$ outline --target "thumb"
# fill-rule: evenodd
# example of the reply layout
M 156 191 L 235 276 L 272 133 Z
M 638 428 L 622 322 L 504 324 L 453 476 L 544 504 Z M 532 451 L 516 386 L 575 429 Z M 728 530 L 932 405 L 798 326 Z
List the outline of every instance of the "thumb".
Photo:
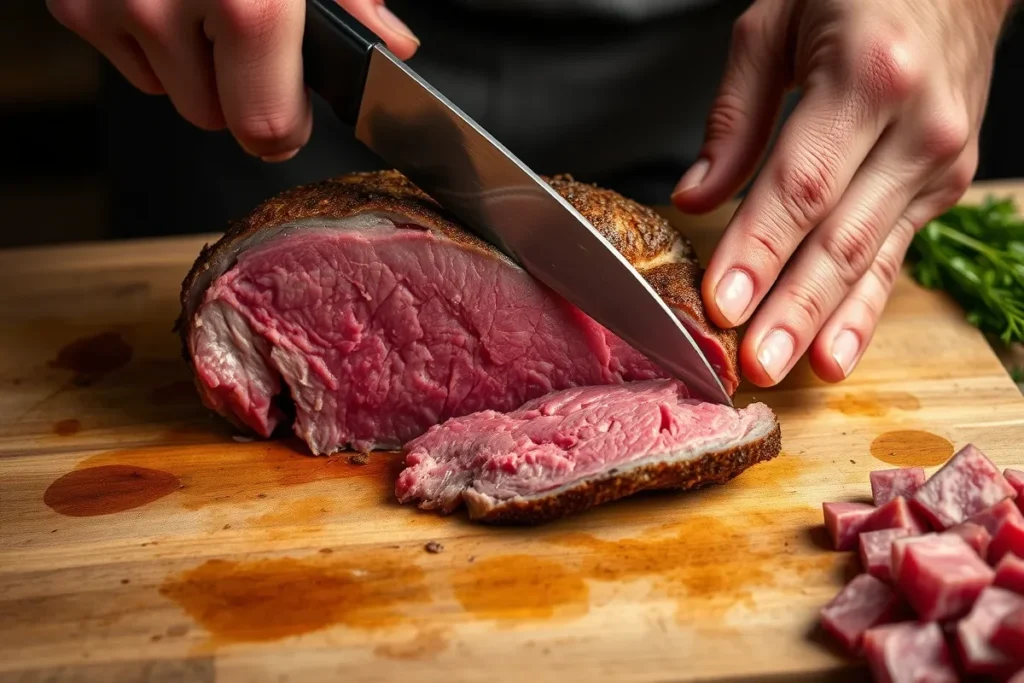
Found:
M 379 36 L 386 44 L 388 48 L 398 59 L 407 60 L 414 55 L 420 44 L 419 40 L 407 25 L 388 9 L 382 0 L 337 0 L 338 4 L 351 14 L 356 19 Z
M 786 83 L 784 22 L 761 9 L 764 3 L 758 3 L 741 15 L 734 24 L 729 55 L 721 84 L 707 119 L 704 142 L 698 160 L 682 177 L 672 194 L 672 203 L 685 213 L 702 213 L 713 209 L 734 195 L 750 177 L 764 153 L 780 108 Z

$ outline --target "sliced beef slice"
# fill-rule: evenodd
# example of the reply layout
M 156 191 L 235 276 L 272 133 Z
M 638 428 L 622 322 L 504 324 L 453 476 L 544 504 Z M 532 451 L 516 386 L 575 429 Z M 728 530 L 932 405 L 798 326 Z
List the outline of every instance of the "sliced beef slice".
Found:
M 930 477 L 911 499 L 917 508 L 934 528 L 942 530 L 959 523 L 1007 498 L 1015 497 L 1016 493 L 993 463 L 974 444 L 968 444 L 954 455 L 943 467 Z
M 660 368 L 544 286 L 489 245 L 464 230 L 432 200 L 396 171 L 356 174 L 288 191 L 262 204 L 211 247 L 205 247 L 183 284 L 179 327 L 204 403 L 238 425 L 266 437 L 289 418 L 282 398 L 286 392 L 294 404 L 294 430 L 315 453 L 328 453 L 350 446 L 363 450 L 398 446 L 448 418 L 485 410 L 508 411 L 550 392 L 579 385 L 607 385 L 666 377 Z M 738 384 L 735 334 L 710 325 L 699 298 L 700 269 L 689 243 L 656 213 L 612 192 L 561 177 L 550 180 L 551 186 L 571 203 L 640 271 L 694 335 L 731 394 Z
M 756 462 L 777 456 L 780 447 L 778 422 L 766 405 L 755 403 L 739 410 L 685 398 L 685 390 L 674 380 L 659 380 L 606 387 L 588 387 L 564 390 L 530 402 L 507 414 L 487 411 L 448 420 L 405 445 L 405 468 L 399 475 L 396 487 L 397 498 L 404 503 L 418 502 L 421 508 L 451 512 L 464 503 L 473 519 L 496 522 L 534 522 L 555 518 L 646 489 L 689 488 L 727 481 Z

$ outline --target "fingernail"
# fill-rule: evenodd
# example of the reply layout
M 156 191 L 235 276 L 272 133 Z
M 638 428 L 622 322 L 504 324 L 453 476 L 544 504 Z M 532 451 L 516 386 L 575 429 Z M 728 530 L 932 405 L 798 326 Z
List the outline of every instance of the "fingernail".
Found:
M 691 166 L 678 182 L 676 187 L 673 192 L 673 196 L 677 195 L 697 187 L 703 180 L 707 174 L 711 163 L 706 159 L 700 159 Z
M 836 363 L 843 371 L 844 377 L 848 376 L 852 371 L 860 350 L 861 342 L 858 334 L 851 330 L 847 329 L 839 333 L 834 340 L 832 348 L 832 356 Z
M 296 156 L 301 149 L 296 148 L 287 152 L 272 155 L 262 156 L 260 160 L 270 163 L 276 163 L 286 161 Z
M 733 325 L 737 324 L 750 304 L 753 296 L 753 283 L 751 277 L 742 270 L 735 269 L 726 273 L 717 286 L 715 292 L 715 303 L 722 315 Z
M 770 332 L 762 342 L 757 353 L 758 362 L 773 381 L 778 382 L 790 362 L 794 352 L 795 344 L 792 336 L 784 330 L 777 329 Z
M 419 45 L 420 41 L 406 24 L 401 20 L 383 4 L 377 6 L 377 11 L 380 18 L 385 25 L 392 30 L 401 34 Z

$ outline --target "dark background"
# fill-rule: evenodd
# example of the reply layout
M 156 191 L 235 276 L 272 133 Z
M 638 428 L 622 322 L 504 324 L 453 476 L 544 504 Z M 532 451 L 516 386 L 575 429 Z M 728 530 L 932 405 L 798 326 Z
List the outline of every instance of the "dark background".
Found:
M 169 231 L 165 226 L 179 226 L 178 231 L 212 231 L 224 228 L 220 217 L 204 222 L 192 215 L 177 215 L 175 206 L 181 170 L 167 162 L 180 139 L 167 135 L 163 126 L 175 116 L 165 98 L 149 98 L 144 105 L 153 118 L 125 121 L 107 103 L 125 95 L 126 84 L 90 47 L 50 19 L 41 0 L 0 3 L 0 120 L 6 147 L 0 154 L 0 215 L 4 216 L 0 247 L 101 239 Z M 999 49 L 987 114 L 981 135 L 981 160 L 977 179 L 1024 177 L 1024 119 L 1015 103 L 1024 84 L 1024 18 L 1017 12 Z M 128 170 L 118 156 L 116 139 L 131 145 L 145 145 L 152 163 Z M 124 177 L 130 177 L 136 185 L 160 188 L 164 197 L 158 202 L 125 189 Z M 176 125 L 177 136 L 208 135 Z M 222 134 L 224 145 L 234 144 Z

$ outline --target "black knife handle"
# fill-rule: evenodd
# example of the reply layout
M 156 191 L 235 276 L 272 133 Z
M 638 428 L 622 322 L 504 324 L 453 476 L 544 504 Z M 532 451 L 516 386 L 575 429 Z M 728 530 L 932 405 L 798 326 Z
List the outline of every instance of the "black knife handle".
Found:
M 372 48 L 382 42 L 379 37 L 363 25 L 337 4 L 336 0 L 307 0 L 304 36 L 302 46 L 305 83 L 329 104 L 341 120 L 350 125 L 354 125 L 357 119 L 368 70 Z

